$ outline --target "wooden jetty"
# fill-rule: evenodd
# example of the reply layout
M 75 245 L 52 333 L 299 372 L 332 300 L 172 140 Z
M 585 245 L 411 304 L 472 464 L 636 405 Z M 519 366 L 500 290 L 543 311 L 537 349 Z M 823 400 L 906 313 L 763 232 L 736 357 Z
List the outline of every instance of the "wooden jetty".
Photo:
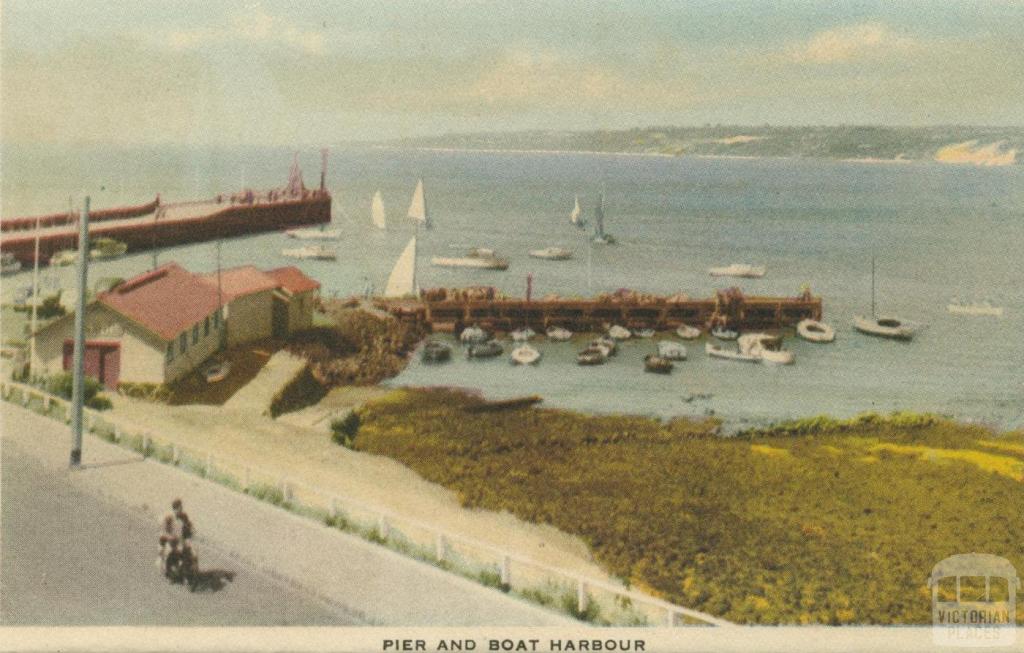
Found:
M 419 298 L 397 299 L 375 298 L 373 304 L 400 319 L 423 323 L 435 332 L 457 333 L 469 326 L 476 325 L 492 331 L 508 331 L 527 326 L 539 331 L 556 326 L 582 332 L 598 332 L 615 323 L 631 329 L 649 328 L 668 331 L 684 324 L 701 328 L 719 325 L 739 329 L 775 329 L 795 326 L 799 321 L 807 318 L 820 320 L 822 316 L 822 300 L 807 291 L 796 297 L 747 296 L 736 287 L 718 291 L 713 297 L 692 299 L 684 295 L 665 297 L 627 291 L 621 291 L 588 299 L 548 297 L 541 299 L 507 298 L 490 287 L 471 287 L 458 289 L 434 289 L 423 291 Z

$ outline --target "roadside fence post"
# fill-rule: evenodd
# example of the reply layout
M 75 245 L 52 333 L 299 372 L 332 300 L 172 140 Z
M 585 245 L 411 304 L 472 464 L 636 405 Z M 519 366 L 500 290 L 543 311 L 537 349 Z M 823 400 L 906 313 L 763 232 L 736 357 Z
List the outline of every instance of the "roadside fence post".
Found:
M 387 520 L 384 515 L 380 515 L 378 519 L 378 533 L 381 538 L 385 540 L 388 539 L 390 528 Z
M 208 477 L 212 474 L 213 464 L 213 458 L 212 454 L 207 454 L 205 467 L 204 472 L 204 476 Z
M 113 434 L 113 438 L 115 443 L 120 442 L 121 438 L 121 430 L 119 425 L 114 424 Z
M 446 543 L 444 535 L 438 532 L 435 539 L 435 548 L 436 558 L 438 562 L 443 562 L 446 554 Z
M 290 502 L 292 499 L 292 491 L 290 486 L 285 478 L 282 478 L 280 482 L 280 486 L 284 502 Z
M 511 568 L 511 556 L 507 554 L 502 556 L 500 575 L 501 583 L 506 586 L 510 586 Z
M 177 466 L 180 461 L 180 450 L 176 444 L 172 446 L 172 463 Z
M 247 465 L 244 470 L 243 490 L 248 490 L 251 484 L 251 470 Z
M 144 434 L 143 439 L 142 446 L 143 450 L 142 455 L 147 458 L 149 455 L 151 444 L 151 439 L 148 434 Z
M 666 609 L 666 625 L 669 627 L 673 627 L 677 625 L 677 616 L 675 612 L 671 609 Z
M 329 511 L 329 515 L 332 519 L 336 519 L 338 515 L 338 509 L 337 500 L 335 497 L 331 497 L 330 500 Z
M 577 583 L 577 605 L 578 613 L 582 614 L 586 611 L 588 604 L 587 586 L 584 580 L 580 578 Z

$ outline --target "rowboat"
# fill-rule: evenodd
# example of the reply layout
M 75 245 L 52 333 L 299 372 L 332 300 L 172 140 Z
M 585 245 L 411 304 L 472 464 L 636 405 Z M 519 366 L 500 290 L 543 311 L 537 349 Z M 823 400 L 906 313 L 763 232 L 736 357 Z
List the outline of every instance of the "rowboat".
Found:
M 554 341 L 569 341 L 572 337 L 572 333 L 570 330 L 560 327 L 551 327 L 547 329 L 546 334 L 548 338 Z
M 694 327 L 684 324 L 677 328 L 676 332 L 679 337 L 685 340 L 692 340 L 700 337 L 701 331 Z
M 708 356 L 728 360 L 755 363 L 759 362 L 759 357 L 749 354 L 745 354 L 737 350 L 729 350 L 725 349 L 719 345 L 708 342 L 705 346 L 705 350 Z
M 797 324 L 796 331 L 798 336 L 811 342 L 822 343 L 826 343 L 833 342 L 835 338 L 835 332 L 833 328 L 821 322 L 811 319 L 804 319 Z
M 680 343 L 664 340 L 657 343 L 658 351 L 658 356 L 664 359 L 681 361 L 687 359 L 687 351 L 685 346 Z
M 670 360 L 651 354 L 644 357 L 644 367 L 646 372 L 662 374 L 667 374 L 671 372 L 673 368 L 673 364 Z
M 527 344 L 523 344 L 513 349 L 510 356 L 510 360 L 513 364 L 526 365 L 533 365 L 538 363 L 542 355 L 538 350 Z

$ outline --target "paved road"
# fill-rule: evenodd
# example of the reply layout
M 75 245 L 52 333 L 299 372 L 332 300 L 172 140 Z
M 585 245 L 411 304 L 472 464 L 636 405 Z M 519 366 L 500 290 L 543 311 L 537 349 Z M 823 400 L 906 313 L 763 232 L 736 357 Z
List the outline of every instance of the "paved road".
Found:
M 161 578 L 155 566 L 157 525 L 155 521 L 72 486 L 67 471 L 54 473 L 6 438 L 0 456 L 3 473 L 0 479 L 0 536 L 3 540 L 0 561 L 0 625 L 352 625 L 362 623 L 358 618 L 294 589 L 207 546 L 200 548 L 202 568 L 236 571 L 236 577 L 219 590 L 191 593 L 183 586 L 172 586 Z M 128 461 L 129 466 L 143 463 Z

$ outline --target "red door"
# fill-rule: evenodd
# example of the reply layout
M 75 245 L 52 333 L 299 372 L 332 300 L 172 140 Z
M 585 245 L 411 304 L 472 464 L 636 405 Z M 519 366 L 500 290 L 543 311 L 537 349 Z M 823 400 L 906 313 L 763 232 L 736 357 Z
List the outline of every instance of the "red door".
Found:
M 97 379 L 106 387 L 110 389 L 116 389 L 119 381 L 120 361 L 120 344 L 115 341 L 108 341 L 86 340 L 84 363 L 84 372 L 85 376 Z M 67 339 L 64 343 L 63 354 L 63 367 L 65 371 L 71 370 L 73 363 L 74 340 Z

